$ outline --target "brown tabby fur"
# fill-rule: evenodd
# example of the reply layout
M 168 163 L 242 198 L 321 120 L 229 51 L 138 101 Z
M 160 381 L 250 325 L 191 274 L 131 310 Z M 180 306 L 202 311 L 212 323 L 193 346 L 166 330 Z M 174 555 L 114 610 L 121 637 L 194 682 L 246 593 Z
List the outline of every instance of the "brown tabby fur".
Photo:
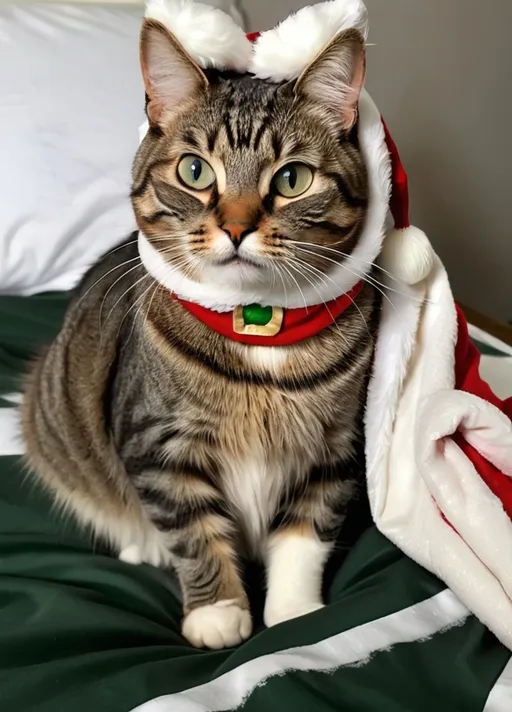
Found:
M 59 336 L 34 366 L 27 383 L 22 423 L 31 467 L 64 507 L 100 536 L 107 538 L 117 553 L 135 545 L 142 559 L 156 565 L 172 565 L 180 578 L 185 612 L 226 599 L 246 609 L 248 605 L 238 567 L 243 556 L 264 556 L 272 539 L 292 533 L 333 543 L 363 470 L 355 455 L 362 437 L 361 417 L 379 310 L 373 287 L 368 283 L 337 323 L 311 339 L 286 348 L 285 356 L 261 358 L 260 349 L 229 341 L 192 317 L 141 265 L 133 239 L 103 259 L 85 277 L 67 313 Z M 292 89 L 249 78 L 209 73 L 209 85 L 176 112 L 158 116 L 135 159 L 133 201 L 139 226 L 171 264 L 181 264 L 191 278 L 202 279 L 197 260 L 207 258 L 218 226 L 238 221 L 258 228 L 267 260 L 302 259 L 309 267 L 309 273 L 297 268 L 296 280 L 312 279 L 316 270 L 328 276 L 336 244 L 342 256 L 357 244 L 367 205 L 366 171 L 358 147 L 355 127 L 347 128 L 305 95 L 298 105 Z M 310 196 L 291 201 L 257 190 L 260 173 L 286 155 L 315 165 L 322 181 Z M 226 183 L 200 196 L 180 185 L 175 174 L 176 161 L 186 152 L 209 156 L 212 167 L 222 164 Z M 332 247 L 332 252 L 296 248 L 292 239 Z M 363 42 L 351 33 L 344 43 Z M 162 31 L 154 22 L 143 31 Z

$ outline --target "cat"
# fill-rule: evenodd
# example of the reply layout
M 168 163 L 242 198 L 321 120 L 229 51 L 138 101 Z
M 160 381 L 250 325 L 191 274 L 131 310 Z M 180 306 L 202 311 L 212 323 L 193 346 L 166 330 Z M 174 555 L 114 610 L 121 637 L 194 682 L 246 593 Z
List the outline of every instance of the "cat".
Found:
M 29 465 L 62 507 L 104 539 L 124 561 L 174 568 L 183 596 L 183 635 L 193 646 L 217 649 L 239 643 L 251 635 L 252 623 L 240 566 L 247 557 L 263 560 L 268 575 L 264 620 L 268 627 L 322 608 L 322 572 L 365 471 L 356 453 L 362 438 L 362 417 L 379 315 L 379 296 L 369 278 L 337 321 L 310 338 L 282 347 L 244 345 L 222 335 L 198 319 L 172 292 L 228 308 L 251 301 L 299 308 L 306 293 L 322 304 L 333 289 L 344 292 L 333 276 L 356 246 L 365 221 L 369 197 L 368 178 L 357 136 L 357 107 L 365 73 L 365 43 L 357 29 L 340 33 L 296 81 L 279 84 L 236 73 L 200 69 L 163 25 L 146 19 L 141 32 L 141 60 L 149 128 L 134 160 L 132 201 L 140 233 L 103 258 L 84 278 L 68 308 L 60 334 L 35 363 L 27 379 L 23 409 L 23 427 Z

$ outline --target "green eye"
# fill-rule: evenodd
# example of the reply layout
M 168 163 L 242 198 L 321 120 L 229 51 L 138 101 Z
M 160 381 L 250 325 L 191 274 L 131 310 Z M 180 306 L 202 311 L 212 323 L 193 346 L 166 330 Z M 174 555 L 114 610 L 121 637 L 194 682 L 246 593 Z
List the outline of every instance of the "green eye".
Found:
M 288 198 L 297 197 L 306 191 L 311 186 L 313 179 L 313 172 L 308 166 L 302 163 L 291 163 L 286 165 L 282 168 L 274 175 L 273 182 L 275 188 L 280 195 Z
M 215 181 L 215 175 L 213 170 L 207 162 L 198 156 L 192 155 L 187 155 L 180 160 L 178 167 L 178 176 L 185 185 L 196 190 L 204 190 L 210 187 Z

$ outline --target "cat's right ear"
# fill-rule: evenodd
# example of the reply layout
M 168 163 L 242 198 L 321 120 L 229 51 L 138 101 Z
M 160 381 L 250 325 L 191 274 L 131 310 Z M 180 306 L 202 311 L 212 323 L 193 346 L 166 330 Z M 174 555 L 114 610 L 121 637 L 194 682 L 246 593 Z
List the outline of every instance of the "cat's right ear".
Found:
M 206 77 L 199 67 L 190 57 L 182 46 L 163 24 L 151 19 L 145 19 L 142 27 L 140 39 L 140 61 L 147 99 L 146 111 L 150 125 L 161 126 L 186 103 L 199 95 L 209 85 Z
M 341 119 L 344 129 L 350 130 L 357 120 L 358 103 L 365 79 L 366 65 L 365 40 L 362 34 L 356 29 L 351 28 L 339 33 L 304 71 L 297 81 L 294 90 L 297 95 L 303 95 L 318 104 L 322 105 Z

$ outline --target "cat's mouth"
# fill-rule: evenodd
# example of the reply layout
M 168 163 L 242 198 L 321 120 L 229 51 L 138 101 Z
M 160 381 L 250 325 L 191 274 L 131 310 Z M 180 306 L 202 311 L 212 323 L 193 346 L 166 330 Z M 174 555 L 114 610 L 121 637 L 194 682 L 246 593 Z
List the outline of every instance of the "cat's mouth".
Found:
M 267 272 L 266 265 L 261 263 L 256 259 L 248 258 L 239 254 L 234 254 L 230 256 L 215 260 L 210 260 L 203 265 L 203 277 L 211 280 L 218 284 L 231 285 L 237 285 L 237 289 L 250 284 L 256 285 L 267 281 Z
M 216 266 L 247 266 L 260 268 L 263 266 L 252 260 L 246 258 L 239 255 L 233 255 L 221 261 L 216 262 Z

